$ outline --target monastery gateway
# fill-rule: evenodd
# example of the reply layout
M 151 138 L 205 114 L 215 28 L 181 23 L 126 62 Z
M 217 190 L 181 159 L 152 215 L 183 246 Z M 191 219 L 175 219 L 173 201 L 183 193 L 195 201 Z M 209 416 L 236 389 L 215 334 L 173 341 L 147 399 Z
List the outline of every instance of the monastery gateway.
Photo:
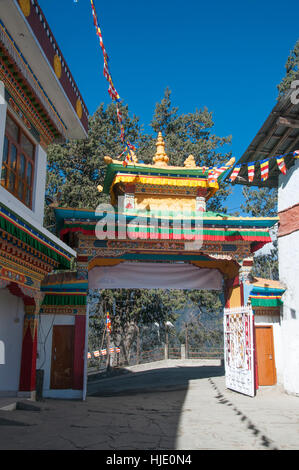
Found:
M 135 155 L 127 166 L 108 156 L 104 157 L 107 167 L 104 186 L 98 190 L 110 195 L 110 205 L 93 210 L 59 207 L 54 207 L 57 237 L 43 227 L 47 145 L 53 142 L 86 138 L 88 129 L 88 111 L 45 17 L 36 0 L 11 0 L 8 7 L 6 2 L 0 2 L 0 152 L 1 174 L 0 197 L 0 396 L 36 397 L 36 371 L 42 371 L 43 397 L 84 399 L 86 395 L 88 319 L 87 295 L 89 289 L 118 288 L 164 288 L 209 289 L 223 291 L 225 298 L 224 325 L 226 381 L 228 387 L 254 397 L 258 386 L 283 382 L 285 374 L 285 360 L 282 342 L 280 311 L 285 288 L 276 282 L 253 278 L 250 274 L 254 253 L 272 240 L 268 231 L 278 222 L 278 218 L 235 217 L 206 210 L 206 201 L 213 197 L 231 170 L 234 162 L 215 168 L 200 167 L 191 154 L 181 167 L 172 166 L 167 156 L 162 135 L 158 134 L 156 151 L 151 164 L 142 164 Z M 100 236 L 106 226 L 106 237 Z M 72 268 L 76 259 L 76 270 Z

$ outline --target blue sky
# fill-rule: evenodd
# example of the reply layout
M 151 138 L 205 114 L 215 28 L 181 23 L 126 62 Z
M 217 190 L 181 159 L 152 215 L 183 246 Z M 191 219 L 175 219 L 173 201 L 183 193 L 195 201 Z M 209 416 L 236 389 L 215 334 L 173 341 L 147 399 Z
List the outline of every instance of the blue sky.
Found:
M 284 66 L 290 51 L 299 37 L 298 19 L 299 15 L 299 0 L 287 0 L 283 2 L 276 0 L 226 0 L 203 1 L 197 0 L 144 0 L 108 1 L 94 0 L 106 49 L 110 58 L 110 71 L 116 88 L 124 102 L 128 104 L 131 115 L 138 115 L 146 132 L 151 132 L 150 124 L 156 103 L 160 101 L 167 86 L 172 90 L 172 104 L 178 107 L 180 113 L 192 112 L 205 106 L 214 113 L 215 133 L 221 136 L 233 135 L 232 144 L 230 148 L 238 161 L 275 104 L 277 93 L 277 85 L 284 76 Z M 107 91 L 107 83 L 102 74 L 103 59 L 93 24 L 89 0 L 38 0 L 77 83 L 90 113 L 94 113 L 101 102 L 107 104 L 111 101 Z M 228 204 L 229 210 L 237 209 L 241 200 L 240 188 L 236 188 Z

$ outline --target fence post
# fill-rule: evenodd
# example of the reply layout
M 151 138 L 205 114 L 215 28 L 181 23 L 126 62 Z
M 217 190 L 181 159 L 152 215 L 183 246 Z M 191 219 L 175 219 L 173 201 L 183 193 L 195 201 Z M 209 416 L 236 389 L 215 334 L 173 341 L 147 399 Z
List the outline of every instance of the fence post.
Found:
M 186 322 L 185 324 L 185 358 L 188 359 L 188 350 L 189 346 L 188 341 L 188 326 Z
M 164 359 L 167 360 L 168 358 L 168 345 L 166 342 L 164 345 Z
M 185 344 L 181 344 L 181 359 L 186 359 L 186 346 Z

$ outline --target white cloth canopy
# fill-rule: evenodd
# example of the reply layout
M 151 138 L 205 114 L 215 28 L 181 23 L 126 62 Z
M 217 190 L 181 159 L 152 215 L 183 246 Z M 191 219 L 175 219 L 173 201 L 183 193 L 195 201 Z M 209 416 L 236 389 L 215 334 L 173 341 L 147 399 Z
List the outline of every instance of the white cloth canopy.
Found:
M 131 289 L 135 288 L 144 289 L 153 289 L 157 288 L 164 289 L 195 289 L 222 290 L 222 274 L 216 269 L 199 268 L 191 264 L 179 263 L 172 264 L 164 263 L 145 263 L 123 262 L 114 266 L 104 266 L 94 267 L 89 273 L 89 289 L 96 289 L 123 288 Z

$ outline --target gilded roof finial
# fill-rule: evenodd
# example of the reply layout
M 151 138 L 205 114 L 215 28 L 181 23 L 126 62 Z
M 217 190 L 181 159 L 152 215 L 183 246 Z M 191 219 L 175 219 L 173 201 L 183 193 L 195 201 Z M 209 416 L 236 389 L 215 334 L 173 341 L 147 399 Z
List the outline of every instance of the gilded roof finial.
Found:
M 194 156 L 191 153 L 184 162 L 184 166 L 187 168 L 196 168 L 196 164 Z
M 156 152 L 155 156 L 153 157 L 153 161 L 156 166 L 167 166 L 169 161 L 169 159 L 165 152 L 165 144 L 161 132 L 158 133 L 158 138 L 156 144 L 157 149 Z

